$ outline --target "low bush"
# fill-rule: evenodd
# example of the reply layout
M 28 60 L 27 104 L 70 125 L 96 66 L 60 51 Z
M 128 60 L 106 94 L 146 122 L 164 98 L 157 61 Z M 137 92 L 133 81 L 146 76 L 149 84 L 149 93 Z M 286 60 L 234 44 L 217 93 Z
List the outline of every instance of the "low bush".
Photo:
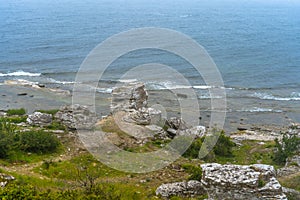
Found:
M 276 164 L 280 165 L 284 165 L 286 163 L 286 159 L 291 156 L 293 156 L 296 152 L 296 151 L 300 149 L 300 138 L 294 135 L 295 136 L 290 136 L 284 133 L 283 138 L 281 143 L 276 137 L 275 142 L 275 144 L 276 150 L 274 154 L 273 160 Z
M 187 179 L 192 180 L 199 180 L 197 181 L 201 180 L 202 176 L 202 168 L 200 167 L 189 164 L 185 164 L 183 165 L 182 166 L 182 167 L 186 172 L 190 174 L 189 178 Z
M 29 132 L 24 132 L 19 134 L 19 139 L 20 149 L 27 152 L 38 153 L 46 153 L 55 152 L 58 148 L 60 144 L 59 140 L 52 134 L 46 132 L 40 131 L 31 131 Z
M 226 136 L 223 130 L 222 132 L 217 132 L 210 136 L 199 138 L 193 141 L 193 142 L 187 150 L 183 155 L 184 157 L 193 159 L 195 158 L 199 158 L 199 153 L 202 146 L 202 150 L 205 155 L 204 160 L 206 160 L 213 161 L 216 155 L 218 156 L 225 157 L 231 157 L 233 156 L 232 149 L 235 145 L 235 143 L 231 141 L 230 137 Z
M 17 115 L 25 115 L 26 114 L 26 110 L 23 108 L 19 108 L 21 109 L 11 109 L 7 110 L 7 114 L 8 116 Z
M 16 130 L 16 126 L 8 121 L 4 118 L 1 118 L 0 121 L 0 158 L 5 158 L 7 157 L 9 152 L 12 148 Z

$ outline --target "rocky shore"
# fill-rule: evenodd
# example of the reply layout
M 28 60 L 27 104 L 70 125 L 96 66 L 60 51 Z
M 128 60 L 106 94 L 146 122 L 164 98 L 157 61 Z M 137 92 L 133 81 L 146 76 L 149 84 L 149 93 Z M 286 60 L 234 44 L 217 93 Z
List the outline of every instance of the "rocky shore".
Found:
M 100 126 L 107 126 L 107 122 L 114 121 L 109 130 L 110 139 L 118 146 L 125 149 L 131 149 L 140 148 L 157 141 L 162 145 L 179 136 L 190 137 L 194 139 L 200 139 L 210 134 L 207 126 L 200 125 L 196 126 L 192 126 L 178 117 L 165 117 L 160 109 L 148 107 L 148 94 L 143 83 L 128 83 L 113 90 L 112 95 L 111 113 L 107 116 L 101 117 L 91 110 L 89 106 L 79 105 L 61 106 L 55 114 L 44 113 L 37 111 L 26 116 L 26 123 L 21 123 L 17 126 L 31 126 L 44 128 L 52 125 L 54 121 L 61 124 L 67 128 L 68 132 L 76 135 L 76 130 L 93 130 Z M 202 171 L 201 177 L 194 180 L 182 180 L 181 182 L 165 183 L 157 187 L 156 192 L 157 197 L 170 198 L 173 196 L 188 197 L 207 196 L 207 199 L 230 199 L 234 200 L 243 199 L 249 200 L 270 199 L 286 200 L 290 197 L 299 199 L 299 191 L 281 186 L 281 184 L 286 177 L 299 177 L 300 165 L 300 149 L 295 155 L 287 159 L 285 166 L 281 167 L 262 164 L 265 161 L 257 159 L 257 163 L 245 165 L 230 163 L 224 163 L 222 164 L 197 160 L 198 164 Z M 237 146 L 237 148 L 242 148 L 248 140 L 259 145 L 271 144 L 275 140 L 282 142 L 284 135 L 300 138 L 300 125 L 295 123 L 289 126 L 277 127 L 272 128 L 266 126 L 241 128 L 228 135 Z M 5 187 L 8 182 L 14 180 L 14 177 L 6 174 L 0 174 L 1 187 Z M 124 132 L 131 136 L 127 138 L 119 134 L 115 134 L 112 130 Z M 0 112 L 2 118 L 8 114 L 4 110 Z M 37 85 L 29 86 L 43 88 Z

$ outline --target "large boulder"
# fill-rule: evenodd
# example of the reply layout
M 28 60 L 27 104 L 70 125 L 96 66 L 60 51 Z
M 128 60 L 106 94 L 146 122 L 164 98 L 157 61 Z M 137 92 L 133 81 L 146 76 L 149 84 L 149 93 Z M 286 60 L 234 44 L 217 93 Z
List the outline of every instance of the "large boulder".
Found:
M 275 179 L 276 172 L 273 166 L 258 164 L 248 166 L 236 165 L 223 165 L 215 163 L 201 164 L 202 172 L 203 172 L 201 182 L 206 190 L 210 199 L 235 200 L 259 200 L 263 199 L 286 200 L 287 198 L 283 192 L 282 188 L 279 182 Z
M 148 96 L 147 92 L 145 89 L 145 85 L 142 83 L 132 82 L 134 83 L 128 83 L 116 88 L 112 91 L 112 100 L 111 109 L 113 113 L 117 111 L 124 111 L 128 109 L 133 109 L 138 110 L 146 107 L 147 106 L 147 102 Z
M 40 126 L 47 126 L 51 124 L 52 122 L 52 115 L 50 114 L 38 112 L 34 112 L 33 114 L 29 115 L 28 116 L 26 121 L 31 125 Z
M 167 198 L 173 196 L 189 197 L 197 195 L 201 195 L 206 194 L 206 192 L 203 187 L 200 181 L 192 180 L 191 181 L 185 182 L 177 182 L 173 183 L 163 184 L 157 188 L 156 193 L 156 195 L 160 195 Z
M 74 105 L 66 106 L 62 106 L 59 111 L 55 114 L 55 118 L 60 122 L 62 123 L 70 129 L 90 129 L 94 127 L 97 121 L 97 118 L 95 113 L 93 112 L 86 106 L 75 104 Z

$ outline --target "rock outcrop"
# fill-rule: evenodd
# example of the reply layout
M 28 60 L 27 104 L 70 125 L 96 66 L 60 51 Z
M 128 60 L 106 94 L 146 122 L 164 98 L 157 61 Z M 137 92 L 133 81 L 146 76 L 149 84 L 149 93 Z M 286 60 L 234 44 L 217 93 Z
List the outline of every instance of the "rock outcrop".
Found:
M 241 200 L 239 199 L 248 200 L 274 199 L 283 200 L 287 199 L 283 191 L 281 186 L 275 177 L 275 170 L 272 166 L 259 164 L 252 165 L 248 166 L 234 165 L 223 165 L 215 163 L 209 163 L 201 165 L 203 173 L 201 182 L 206 190 L 210 199 L 235 200 Z
M 142 83 L 138 83 L 134 82 L 132 83 L 128 83 L 116 88 L 112 91 L 112 100 L 111 109 L 113 113 L 117 111 L 123 111 L 129 109 L 133 109 L 138 110 L 147 106 L 147 103 L 148 95 L 145 89 L 145 85 Z
M 163 197 L 168 198 L 172 196 L 191 197 L 197 195 L 201 195 L 206 194 L 206 192 L 203 187 L 200 181 L 192 180 L 191 181 L 185 182 L 177 182 L 173 183 L 163 184 L 157 188 L 156 193 L 156 195 L 160 195 Z
M 52 115 L 50 114 L 38 112 L 34 112 L 33 114 L 29 115 L 28 116 L 26 121 L 31 125 L 40 126 L 47 126 L 51 124 L 52 122 Z
M 95 113 L 93 112 L 86 106 L 75 104 L 74 105 L 66 106 L 61 107 L 59 111 L 55 114 L 55 118 L 70 129 L 90 129 L 94 127 L 97 121 L 97 118 Z

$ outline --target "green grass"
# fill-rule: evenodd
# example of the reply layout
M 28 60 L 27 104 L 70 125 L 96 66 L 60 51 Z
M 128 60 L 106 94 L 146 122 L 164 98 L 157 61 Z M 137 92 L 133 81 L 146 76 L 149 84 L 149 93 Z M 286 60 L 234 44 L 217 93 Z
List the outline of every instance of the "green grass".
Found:
M 296 176 L 292 176 L 284 177 L 279 178 L 279 181 L 283 187 L 285 187 L 289 188 L 294 189 L 300 192 L 300 174 L 299 172 Z
M 25 115 L 26 114 L 26 110 L 23 108 L 19 108 L 21 109 L 11 109 L 7 110 L 7 114 L 8 116 L 17 115 Z
M 78 177 L 78 170 L 79 170 L 83 167 L 87 167 L 89 172 L 92 175 L 99 178 L 104 177 L 119 177 L 126 176 L 126 173 L 121 172 L 110 168 L 96 160 L 92 155 L 88 154 L 85 154 L 74 158 L 69 161 L 55 162 L 51 162 L 51 159 L 49 166 L 45 168 L 45 165 L 49 165 L 44 162 L 42 165 L 35 168 L 34 171 L 50 178 L 55 178 L 67 180 L 71 180 L 75 181 Z

